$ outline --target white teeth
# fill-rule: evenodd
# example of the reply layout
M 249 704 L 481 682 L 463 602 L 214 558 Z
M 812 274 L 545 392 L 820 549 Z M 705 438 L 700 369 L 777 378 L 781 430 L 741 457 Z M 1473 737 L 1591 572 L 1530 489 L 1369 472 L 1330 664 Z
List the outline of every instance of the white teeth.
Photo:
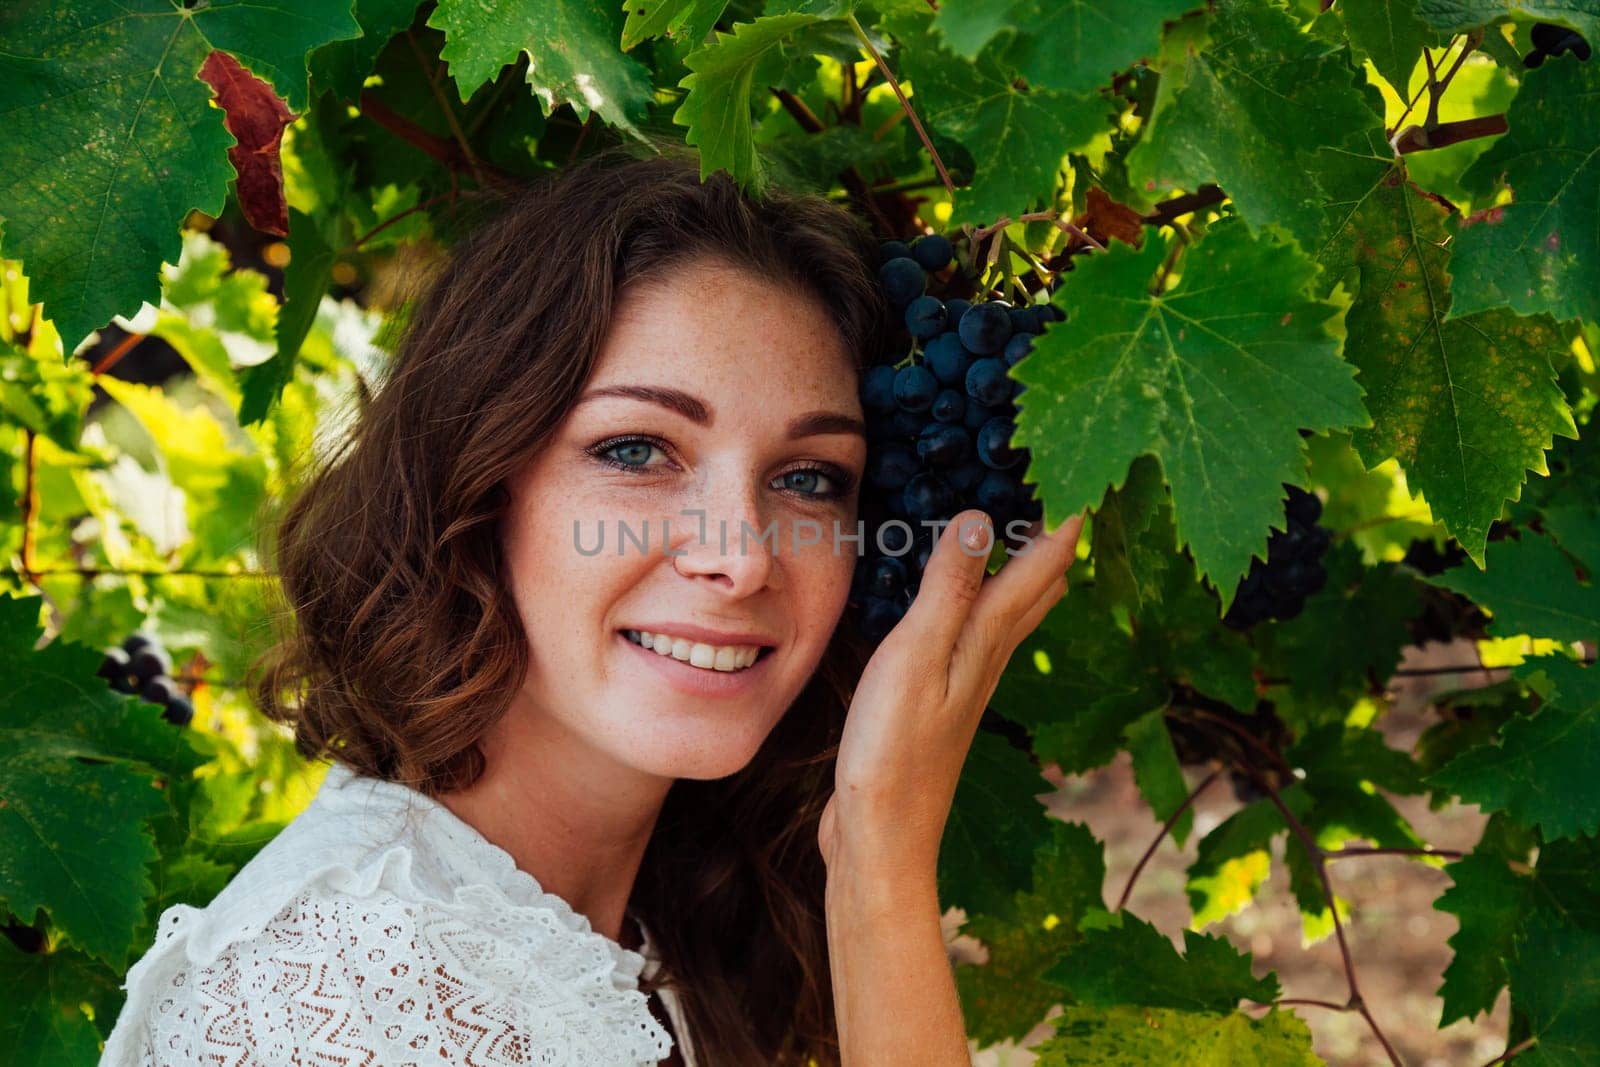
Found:
M 745 669 L 754 663 L 760 652 L 760 646 L 716 646 L 644 631 L 626 630 L 625 634 L 630 640 L 661 655 L 668 656 L 696 667 L 723 672 L 731 672 Z

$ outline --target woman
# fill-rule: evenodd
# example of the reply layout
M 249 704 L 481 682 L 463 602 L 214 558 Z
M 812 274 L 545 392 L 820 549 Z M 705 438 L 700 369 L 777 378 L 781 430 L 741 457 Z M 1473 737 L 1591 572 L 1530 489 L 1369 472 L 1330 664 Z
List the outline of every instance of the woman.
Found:
M 980 511 L 965 512 L 943 532 L 912 610 L 870 657 L 841 623 L 855 559 L 857 492 L 865 462 L 857 377 L 882 346 L 874 241 L 853 216 L 817 197 L 747 196 L 679 151 L 640 160 L 614 148 L 529 189 L 463 242 L 414 313 L 388 380 L 345 445 L 284 516 L 275 553 L 295 622 L 256 686 L 263 707 L 295 727 L 302 752 L 336 760 L 316 799 L 203 910 L 175 906 L 162 916 L 155 946 L 135 967 L 103 1063 L 602 1064 L 967 1063 L 967 1044 L 940 931 L 934 871 L 944 824 L 975 726 L 1012 650 L 1062 596 L 1081 518 L 1034 539 L 994 578 L 983 580 L 992 533 Z

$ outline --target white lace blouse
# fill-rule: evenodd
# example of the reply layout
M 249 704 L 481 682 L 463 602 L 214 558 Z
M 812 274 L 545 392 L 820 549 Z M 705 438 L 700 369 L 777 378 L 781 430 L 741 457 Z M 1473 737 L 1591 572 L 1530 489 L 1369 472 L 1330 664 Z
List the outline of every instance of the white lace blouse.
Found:
M 645 927 L 639 953 L 593 930 L 589 922 L 443 805 L 405 786 L 356 774 L 335 762 L 313 802 L 250 861 L 205 909 L 176 904 L 161 915 L 154 945 L 126 974 L 127 999 L 108 1041 L 100 1067 L 172 1067 L 195 1064 L 497 1067 L 501 1065 L 654 1065 L 671 1053 L 672 1038 L 651 1013 L 637 981 L 660 968 Z M 668 988 L 659 993 L 689 1066 L 694 1062 L 679 1007 Z

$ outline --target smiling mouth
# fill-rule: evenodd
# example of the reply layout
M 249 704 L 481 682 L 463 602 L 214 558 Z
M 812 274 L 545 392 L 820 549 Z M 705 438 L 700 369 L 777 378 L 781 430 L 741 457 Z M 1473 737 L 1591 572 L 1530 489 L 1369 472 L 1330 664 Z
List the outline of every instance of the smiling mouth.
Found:
M 657 649 L 653 644 L 647 645 L 642 642 L 639 630 L 626 629 L 619 631 L 626 640 L 659 656 L 701 669 L 718 673 L 740 673 L 764 659 L 776 649 L 771 646 L 760 646 L 753 657 L 748 651 L 749 646 L 729 660 L 716 656 L 715 646 L 678 639 L 673 639 L 673 649 L 685 653 L 681 656 Z M 692 662 L 697 650 L 712 650 L 710 663 L 706 662 L 707 651 L 699 651 L 701 662 Z

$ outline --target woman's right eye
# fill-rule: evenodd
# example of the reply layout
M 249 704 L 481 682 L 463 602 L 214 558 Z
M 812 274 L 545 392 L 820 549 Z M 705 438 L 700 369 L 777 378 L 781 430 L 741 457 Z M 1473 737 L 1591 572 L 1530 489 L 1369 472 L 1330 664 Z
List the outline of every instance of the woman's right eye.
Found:
M 648 462 L 652 450 L 666 452 L 659 443 L 649 438 L 629 437 L 602 442 L 589 449 L 589 453 L 608 465 L 626 470 L 639 471 L 650 470 L 651 466 Z

